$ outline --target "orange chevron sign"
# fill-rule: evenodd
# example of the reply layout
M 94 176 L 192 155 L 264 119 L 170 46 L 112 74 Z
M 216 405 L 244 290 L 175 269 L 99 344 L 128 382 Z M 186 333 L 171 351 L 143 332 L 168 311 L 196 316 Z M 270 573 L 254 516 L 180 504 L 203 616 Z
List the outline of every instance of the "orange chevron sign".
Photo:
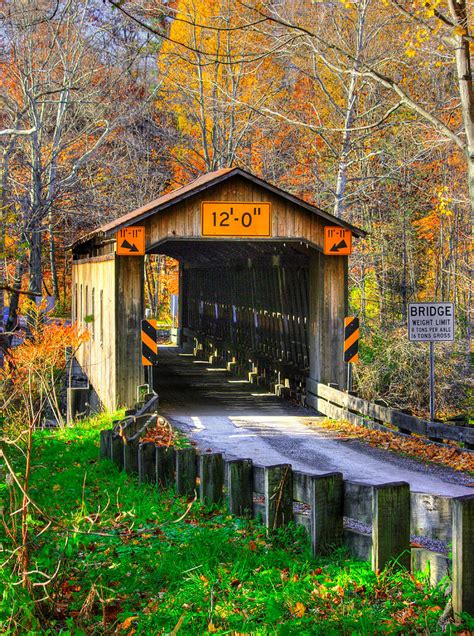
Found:
M 344 361 L 347 363 L 357 363 L 359 359 L 358 351 L 359 337 L 359 318 L 355 316 L 349 316 L 344 319 Z
M 141 327 L 142 355 L 142 364 L 145 366 L 153 366 L 158 364 L 158 350 L 157 327 L 157 321 L 148 319 L 146 320 L 142 320 Z

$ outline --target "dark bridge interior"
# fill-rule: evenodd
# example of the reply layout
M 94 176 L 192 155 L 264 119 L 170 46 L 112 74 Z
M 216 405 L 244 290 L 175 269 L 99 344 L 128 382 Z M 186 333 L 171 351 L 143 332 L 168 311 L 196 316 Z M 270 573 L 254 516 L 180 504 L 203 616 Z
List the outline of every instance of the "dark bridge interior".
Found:
M 251 379 L 261 385 L 268 386 L 278 394 L 283 394 L 302 401 L 305 394 L 305 385 L 309 372 L 309 341 L 307 328 L 309 319 L 309 254 L 312 250 L 302 242 L 264 241 L 225 241 L 199 240 L 195 241 L 166 241 L 153 250 L 176 258 L 181 264 L 180 289 L 180 323 L 183 345 L 202 357 L 224 365 L 244 376 L 251 374 Z

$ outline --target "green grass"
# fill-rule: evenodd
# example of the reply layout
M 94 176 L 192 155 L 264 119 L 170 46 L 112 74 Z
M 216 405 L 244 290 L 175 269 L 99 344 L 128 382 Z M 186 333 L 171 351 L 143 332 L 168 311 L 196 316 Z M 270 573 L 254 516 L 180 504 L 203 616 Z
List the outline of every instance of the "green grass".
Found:
M 236 633 L 255 634 L 375 634 L 442 633 L 436 623 L 446 602 L 442 585 L 432 590 L 424 575 L 384 572 L 377 577 L 366 563 L 356 562 L 340 550 L 330 558 L 313 559 L 303 530 L 291 526 L 268 537 L 262 525 L 229 517 L 224 509 L 206 508 L 195 502 L 186 517 L 176 523 L 189 506 L 187 501 L 171 492 L 138 485 L 135 479 L 119 472 L 111 462 L 98 460 L 98 433 L 113 417 L 103 416 L 82 422 L 72 429 L 37 432 L 31 495 L 48 517 L 55 520 L 51 528 L 34 541 L 32 568 L 51 575 L 61 560 L 61 565 L 44 601 L 34 604 L 29 594 L 16 584 L 17 578 L 6 566 L 0 574 L 3 591 L 0 620 L 4 633 L 35 634 L 170 634 Z M 31 518 L 31 531 L 45 527 L 44 519 Z M 8 487 L 3 480 L 1 488 L 8 508 Z M 1 537 L 5 557 L 10 547 L 8 539 Z M 45 580 L 41 574 L 31 575 L 36 584 Z M 36 586 L 37 598 L 42 597 L 42 586 Z

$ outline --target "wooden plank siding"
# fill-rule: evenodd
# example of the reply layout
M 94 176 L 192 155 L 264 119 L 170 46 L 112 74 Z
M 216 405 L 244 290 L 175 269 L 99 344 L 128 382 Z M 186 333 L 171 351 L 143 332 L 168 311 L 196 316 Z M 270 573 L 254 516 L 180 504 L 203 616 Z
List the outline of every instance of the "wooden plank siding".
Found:
M 239 175 L 223 183 L 212 186 L 206 191 L 178 203 L 147 218 L 142 222 L 145 226 L 147 251 L 159 251 L 156 246 L 168 239 L 201 239 L 201 202 L 210 200 L 221 201 L 243 201 L 270 202 L 272 206 L 272 239 L 285 239 L 306 242 L 319 249 L 323 249 L 324 222 L 309 211 L 291 204 L 275 194 L 255 184 L 250 183 Z M 249 242 L 248 238 L 235 238 L 236 241 Z M 269 239 L 256 239 L 261 242 Z
M 90 339 L 77 351 L 76 358 L 104 407 L 113 410 L 119 407 L 133 404 L 135 400 L 136 386 L 142 382 L 143 374 L 140 358 L 140 321 L 143 314 L 143 257 L 128 257 L 124 259 L 111 254 L 73 261 L 72 274 L 73 296 L 73 318 L 90 332 Z M 86 314 L 91 317 L 92 322 L 85 322 Z M 94 307 L 92 307 L 92 297 L 94 297 Z

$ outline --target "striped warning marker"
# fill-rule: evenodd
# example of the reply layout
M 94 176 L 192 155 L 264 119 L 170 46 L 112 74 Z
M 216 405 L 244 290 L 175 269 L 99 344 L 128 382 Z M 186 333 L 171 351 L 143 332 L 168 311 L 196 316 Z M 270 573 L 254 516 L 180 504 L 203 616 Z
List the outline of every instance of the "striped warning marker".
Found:
M 358 354 L 359 332 L 359 318 L 356 316 L 349 316 L 344 319 L 344 361 L 347 363 L 357 363 L 359 358 Z
M 157 320 L 142 320 L 141 327 L 142 355 L 142 364 L 145 366 L 152 366 L 158 364 L 158 349 L 157 326 Z

